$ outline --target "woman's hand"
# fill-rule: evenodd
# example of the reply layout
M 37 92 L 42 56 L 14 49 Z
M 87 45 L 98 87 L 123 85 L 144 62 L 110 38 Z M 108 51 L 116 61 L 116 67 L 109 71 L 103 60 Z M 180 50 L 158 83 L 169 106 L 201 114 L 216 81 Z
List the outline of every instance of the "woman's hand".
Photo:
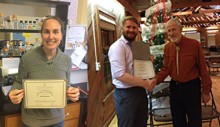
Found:
M 75 88 L 71 86 L 71 87 L 68 88 L 67 93 L 67 97 L 69 97 L 71 101 L 75 102 L 75 101 L 79 100 L 79 97 L 80 93 L 78 88 Z
M 24 89 L 19 90 L 17 89 L 10 91 L 8 95 L 10 99 L 13 104 L 19 104 L 22 100 L 24 96 Z

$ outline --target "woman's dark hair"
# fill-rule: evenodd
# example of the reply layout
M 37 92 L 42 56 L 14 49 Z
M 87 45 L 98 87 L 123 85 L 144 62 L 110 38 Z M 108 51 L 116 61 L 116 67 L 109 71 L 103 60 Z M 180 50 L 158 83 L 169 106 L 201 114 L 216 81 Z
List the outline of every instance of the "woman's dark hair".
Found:
M 65 33 L 65 29 L 64 31 L 65 27 L 64 29 L 64 24 L 62 20 L 58 17 L 54 16 L 46 16 L 43 20 L 43 22 L 41 28 L 41 33 L 42 33 L 45 22 L 50 19 L 54 19 L 54 20 L 58 21 L 61 26 L 61 32 L 63 36 Z M 62 39 L 60 44 L 59 47 L 63 52 L 64 50 L 64 46 L 63 39 Z
M 43 20 L 43 22 L 41 28 L 41 34 L 43 29 L 43 28 L 46 21 L 50 19 L 54 19 L 54 20 L 58 21 L 61 26 L 61 31 L 64 36 L 65 33 L 64 28 L 64 24 L 62 20 L 58 17 L 54 16 L 46 16 Z

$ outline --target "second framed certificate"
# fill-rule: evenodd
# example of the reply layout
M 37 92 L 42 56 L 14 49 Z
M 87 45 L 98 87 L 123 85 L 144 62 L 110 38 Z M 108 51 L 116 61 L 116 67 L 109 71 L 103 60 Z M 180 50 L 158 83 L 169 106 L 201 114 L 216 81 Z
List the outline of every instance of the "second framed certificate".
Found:
M 39 108 L 37 109 L 46 108 L 62 108 L 66 106 L 66 81 L 64 80 L 25 80 L 23 81 L 24 93 L 25 91 L 24 100 L 24 107 L 27 108 Z

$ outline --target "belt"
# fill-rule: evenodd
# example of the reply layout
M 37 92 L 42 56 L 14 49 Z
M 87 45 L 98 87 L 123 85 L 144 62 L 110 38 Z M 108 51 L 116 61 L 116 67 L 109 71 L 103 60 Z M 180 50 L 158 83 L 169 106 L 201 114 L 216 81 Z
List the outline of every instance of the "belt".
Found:
M 139 89 L 144 89 L 144 88 L 137 86 L 133 86 L 135 87 L 123 88 L 116 88 L 115 86 L 115 89 L 120 90 L 126 90 Z
M 187 84 L 199 79 L 198 77 L 196 78 L 195 78 L 186 82 L 183 82 L 171 79 L 173 80 L 170 80 L 176 84 L 176 85 L 180 85 Z

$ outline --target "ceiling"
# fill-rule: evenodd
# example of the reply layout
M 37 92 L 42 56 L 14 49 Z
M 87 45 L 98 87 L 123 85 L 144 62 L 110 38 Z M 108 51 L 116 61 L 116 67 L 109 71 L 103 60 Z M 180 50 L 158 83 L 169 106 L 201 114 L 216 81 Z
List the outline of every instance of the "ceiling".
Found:
M 220 25 L 220 9 L 219 0 L 169 0 L 171 3 L 172 4 L 171 8 L 171 12 L 172 13 L 168 14 L 168 18 L 173 17 L 178 17 L 182 23 L 184 27 L 206 27 L 216 25 Z M 127 0 L 132 7 L 139 13 L 141 17 L 145 17 L 145 13 L 146 9 L 148 9 L 156 4 L 157 3 L 153 2 L 158 0 Z M 163 1 L 168 2 L 168 0 L 160 0 L 158 1 Z

